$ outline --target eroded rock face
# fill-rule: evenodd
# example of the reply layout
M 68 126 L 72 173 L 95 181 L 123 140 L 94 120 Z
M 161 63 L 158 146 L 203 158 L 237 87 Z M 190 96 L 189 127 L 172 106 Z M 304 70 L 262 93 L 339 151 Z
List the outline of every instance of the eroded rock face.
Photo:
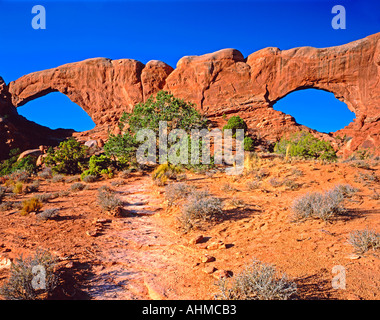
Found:
M 94 138 L 104 138 L 109 128 L 114 128 L 123 110 L 130 111 L 136 103 L 143 101 L 163 88 L 178 97 L 192 102 L 218 124 L 222 122 L 222 115 L 238 114 L 246 120 L 251 131 L 256 132 L 264 139 L 275 140 L 284 134 L 302 130 L 312 130 L 297 124 L 292 116 L 274 110 L 273 106 L 277 101 L 293 91 L 309 88 L 321 89 L 334 93 L 335 97 L 347 104 L 348 108 L 356 114 L 356 119 L 346 127 L 333 134 L 353 138 L 344 146 L 347 152 L 362 148 L 372 148 L 378 155 L 380 142 L 379 130 L 380 110 L 380 32 L 368 37 L 340 46 L 320 49 L 309 47 L 302 47 L 282 51 L 277 48 L 264 48 L 244 58 L 238 50 L 226 49 L 200 56 L 187 56 L 179 60 L 175 70 L 162 61 L 150 61 L 145 65 L 138 61 L 129 59 L 114 60 L 99 58 L 64 65 L 59 67 L 30 74 L 10 83 L 7 88 L 9 92 L 6 104 L 9 108 L 21 106 L 29 101 L 55 91 L 61 91 L 86 111 L 96 124 L 95 129 L 78 135 L 86 135 Z M 330 136 L 312 131 L 318 135 L 330 139 Z

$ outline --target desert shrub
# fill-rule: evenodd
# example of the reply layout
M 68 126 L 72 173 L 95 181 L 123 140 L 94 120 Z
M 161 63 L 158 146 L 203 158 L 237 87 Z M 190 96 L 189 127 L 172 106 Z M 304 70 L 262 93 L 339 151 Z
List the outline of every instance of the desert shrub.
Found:
M 246 136 L 243 141 L 244 151 L 254 151 L 255 144 L 254 141 L 251 137 Z
M 166 121 L 168 126 L 168 131 L 175 129 L 182 129 L 189 133 L 193 129 L 206 128 L 207 119 L 200 114 L 195 108 L 194 104 L 185 101 L 177 98 L 165 91 L 159 91 L 155 97 L 151 96 L 145 103 L 138 103 L 134 108 L 132 114 L 124 113 L 120 119 L 119 127 L 123 131 L 127 123 L 132 133 L 136 133 L 140 129 L 150 129 L 158 133 L 160 121 Z
M 70 188 L 71 191 L 79 191 L 83 190 L 86 186 L 82 183 L 81 182 L 77 182 L 73 184 L 72 184 Z
M 119 168 L 123 168 L 127 167 L 131 163 L 135 162 L 136 151 L 138 147 L 138 143 L 133 135 L 128 130 L 122 134 L 113 135 L 115 134 L 110 134 L 107 141 L 104 146 L 104 150 L 107 156 L 112 157 L 116 161 Z
M 232 137 L 236 137 L 236 130 L 238 129 L 242 129 L 244 130 L 244 134 L 247 130 L 247 125 L 243 119 L 239 116 L 232 116 L 228 121 L 226 125 L 223 128 L 223 130 L 230 129 L 232 130 Z M 244 145 L 245 147 L 245 144 Z
M 344 195 L 336 188 L 322 193 L 317 192 L 309 193 L 298 198 L 293 202 L 292 209 L 294 213 L 293 217 L 294 221 L 298 221 L 311 218 L 318 218 L 323 220 L 328 221 L 340 214 L 343 210 L 342 203 L 344 199 Z
M 108 169 L 111 169 L 112 163 L 111 159 L 107 156 L 103 154 L 101 155 L 94 155 L 90 157 L 88 165 L 88 170 L 86 170 L 81 174 L 81 178 L 82 180 L 87 176 L 92 176 L 96 177 L 100 175 L 103 170 L 107 170 L 107 174 L 108 173 Z
M 179 200 L 186 198 L 193 189 L 193 187 L 188 185 L 185 183 L 174 183 L 167 185 L 165 188 L 165 197 L 168 202 L 169 207 L 175 204 Z
M 353 246 L 356 252 L 360 253 L 364 253 L 370 250 L 379 250 L 380 248 L 380 233 L 376 233 L 374 230 L 370 230 L 367 229 L 359 231 L 359 230 L 354 231 L 349 234 L 348 242 Z
M 254 260 L 251 264 L 246 267 L 238 274 L 229 279 L 221 279 L 218 284 L 220 291 L 216 297 L 217 299 L 234 300 L 289 300 L 297 298 L 297 288 L 296 284 L 287 278 L 286 274 L 278 275 L 278 273 L 273 265 L 267 264 Z
M 13 209 L 13 203 L 11 202 L 1 202 L 0 200 L 0 212 L 3 211 L 7 211 Z
M 52 178 L 52 172 L 51 168 L 47 167 L 45 167 L 42 171 L 38 173 L 38 175 L 40 178 L 47 179 Z
M 222 203 L 221 199 L 212 196 L 206 191 L 192 191 L 187 198 L 187 199 L 182 208 L 181 215 L 179 219 L 184 230 L 187 231 L 194 227 L 199 221 L 210 221 L 214 217 L 222 213 Z
M 60 174 L 54 174 L 52 178 L 52 182 L 54 183 L 61 182 L 65 182 L 65 176 Z
M 164 91 L 159 91 L 155 97 L 151 96 L 146 102 L 137 104 L 133 109 L 132 113 L 123 113 L 119 122 L 119 126 L 121 133 L 116 135 L 110 134 L 108 140 L 104 146 L 105 153 L 117 161 L 119 167 L 127 167 L 128 163 L 136 163 L 136 151 L 141 143 L 136 141 L 136 133 L 141 129 L 149 129 L 154 131 L 157 135 L 159 131 L 159 125 L 160 121 L 166 121 L 168 132 L 174 129 L 182 129 L 189 133 L 194 129 L 199 129 L 206 128 L 207 119 L 200 114 L 191 103 L 185 102 Z M 158 139 L 155 143 L 159 144 Z
M 3 197 L 4 197 L 6 192 L 6 188 L 5 188 L 1 186 L 0 187 L 0 204 L 2 201 Z
M 285 179 L 283 182 L 283 186 L 284 184 L 286 188 L 293 191 L 299 189 L 301 185 L 302 184 L 300 184 L 293 180 L 289 179 Z
M 20 150 L 18 149 L 12 149 L 9 154 L 9 158 L 0 162 L 0 176 L 2 176 L 10 174 L 13 172 L 13 166 L 17 161 L 19 153 L 20 155 Z
M 38 191 L 40 184 L 39 180 L 36 180 L 32 182 L 32 183 L 25 186 L 25 193 L 29 193 L 38 192 Z
M 369 170 L 371 169 L 371 166 L 367 161 L 363 160 L 355 160 L 350 162 L 350 166 L 354 167 L 355 168 L 359 168 Z
M 110 184 L 112 185 L 110 186 L 117 187 L 127 184 L 126 183 L 124 180 L 120 179 L 121 180 L 116 180 L 111 182 Z
M 29 173 L 36 172 L 37 170 L 36 162 L 35 158 L 34 158 L 30 156 L 27 156 L 15 162 L 12 166 L 12 172 L 17 171 L 26 171 Z
M 36 169 L 35 161 L 32 157 L 28 156 L 25 157 L 19 161 L 17 161 L 20 151 L 19 149 L 12 149 L 9 154 L 9 158 L 0 162 L 0 176 L 2 176 L 10 174 L 15 171 L 24 170 L 30 172 L 28 173 L 35 172 L 37 168 Z
M 42 207 L 43 206 L 42 202 L 35 197 L 33 197 L 29 199 L 22 202 L 21 216 L 22 215 L 24 216 L 32 212 L 38 213 Z
M 58 197 L 58 194 L 48 193 L 42 193 L 44 194 L 39 194 L 34 197 L 36 198 L 43 203 L 45 203 L 49 201 L 50 200 L 54 199 Z
M 235 196 L 233 196 L 231 200 L 228 201 L 228 205 L 232 207 L 237 208 L 245 207 L 245 202 L 241 199 L 239 199 Z
M 289 140 L 283 137 L 280 141 L 276 143 L 274 148 L 274 152 L 281 154 L 287 155 L 293 157 L 299 157 L 307 159 L 316 159 L 333 161 L 337 159 L 336 153 L 330 143 L 331 142 L 320 140 L 315 137 L 310 133 L 304 132 L 300 132 L 292 135 Z
M 374 172 L 370 173 L 367 173 L 359 172 L 358 175 L 355 175 L 354 181 L 360 183 L 364 184 L 362 185 L 367 185 L 372 183 L 379 182 L 380 180 L 380 179 Z
M 334 190 L 341 193 L 345 198 L 349 198 L 353 196 L 357 191 L 358 193 L 358 189 L 348 184 L 339 184 L 334 187 Z
M 238 190 L 230 184 L 231 183 L 227 183 L 229 182 L 222 184 L 221 189 L 221 191 L 228 192 L 233 192 Z
M 56 265 L 56 260 L 48 251 L 38 250 L 33 256 L 26 259 L 21 258 L 15 259 L 15 263 L 11 263 L 10 277 L 6 284 L 1 288 L 0 293 L 6 300 L 40 300 L 49 298 L 58 284 L 58 276 L 55 274 L 54 269 Z
M 269 176 L 269 172 L 265 169 L 260 169 L 255 175 L 255 179 L 259 180 L 257 181 L 262 181 L 264 179 Z
M 16 194 L 21 194 L 23 191 L 23 183 L 21 182 L 17 182 L 14 186 L 12 190 L 13 193 Z
M 87 154 L 87 147 L 79 142 L 73 138 L 71 138 L 60 143 L 58 147 L 55 151 L 51 148 L 49 148 L 45 162 L 47 165 L 51 167 L 53 172 L 65 174 L 76 174 L 81 173 L 84 164 L 86 160 Z
M 86 182 L 87 183 L 91 183 L 96 181 L 97 180 L 97 176 L 95 175 L 86 175 L 82 177 L 81 176 L 82 181 Z
M 182 172 L 182 169 L 178 166 L 168 163 L 164 163 L 166 164 L 161 164 L 154 170 L 152 174 L 152 178 L 157 184 L 162 186 L 166 184 L 167 179 L 176 179 L 178 173 Z
M 30 176 L 30 172 L 29 172 L 26 170 L 14 170 L 10 175 L 10 179 L 16 182 L 27 182 Z
M 279 187 L 283 185 L 283 182 L 274 177 L 272 177 L 272 178 L 268 180 L 269 184 L 273 187 L 275 188 Z
M 248 189 L 248 190 L 252 191 L 258 189 L 260 187 L 260 183 L 258 181 L 254 180 L 252 181 L 248 181 L 246 185 Z
M 119 177 L 123 179 L 128 179 L 130 177 L 131 171 L 132 170 L 127 169 L 125 170 L 124 170 L 119 173 Z
M 122 207 L 122 200 L 113 192 L 109 189 L 103 188 L 102 189 L 98 189 L 98 194 L 97 199 L 98 197 L 98 203 L 103 210 L 112 213 Z
M 41 220 L 48 220 L 57 217 L 59 214 L 59 209 L 57 208 L 49 208 L 51 209 L 47 209 L 38 214 L 37 218 L 38 217 Z

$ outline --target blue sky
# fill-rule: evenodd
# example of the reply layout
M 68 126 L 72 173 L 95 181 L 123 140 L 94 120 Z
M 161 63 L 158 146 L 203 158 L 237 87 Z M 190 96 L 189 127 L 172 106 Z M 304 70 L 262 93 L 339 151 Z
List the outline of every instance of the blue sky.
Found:
M 95 57 L 105 57 L 113 59 L 132 58 L 145 63 L 152 59 L 162 60 L 174 67 L 182 56 L 203 54 L 226 48 L 236 48 L 246 56 L 264 47 L 273 46 L 285 49 L 301 46 L 328 47 L 350 42 L 380 31 L 380 1 L 331 1 L 327 0 L 311 1 L 189 1 L 54 1 L 8 1 L 0 0 L 0 19 L 2 28 L 1 45 L 0 74 L 7 83 L 28 73 L 54 67 L 67 63 Z M 348 109 L 327 92 L 320 92 L 316 95 L 305 90 L 288 96 L 297 95 L 292 101 L 291 114 L 301 123 L 323 131 L 333 131 L 342 127 L 350 122 L 353 116 Z M 54 93 L 31 102 L 20 108 L 19 112 L 29 119 L 51 127 L 72 127 L 77 130 L 88 130 L 94 125 L 81 109 L 60 93 Z M 346 116 L 322 115 L 334 119 L 331 130 L 316 122 L 316 116 L 308 111 L 318 107 L 321 103 L 329 105 L 323 112 L 342 109 L 347 111 Z M 32 15 L 31 10 L 36 3 L 46 7 L 46 30 L 34 30 L 31 26 Z M 346 30 L 334 30 L 331 26 L 332 15 L 331 10 L 335 4 L 343 5 L 346 10 Z M 306 120 L 300 121 L 296 113 L 300 111 Z M 327 101 L 319 102 L 317 96 L 323 96 Z M 286 102 L 286 97 L 274 107 L 279 108 L 280 103 Z

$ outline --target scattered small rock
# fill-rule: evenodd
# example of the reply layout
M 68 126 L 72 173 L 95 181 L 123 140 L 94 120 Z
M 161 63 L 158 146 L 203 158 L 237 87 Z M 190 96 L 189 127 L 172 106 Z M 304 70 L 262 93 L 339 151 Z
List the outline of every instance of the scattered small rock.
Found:
M 201 243 L 204 239 L 203 235 L 200 235 L 196 237 L 191 239 L 189 242 L 189 244 L 196 244 Z
M 97 231 L 95 230 L 87 230 L 86 233 L 86 235 L 93 237 L 97 236 Z
M 208 274 L 210 274 L 214 273 L 217 269 L 213 266 L 208 266 L 204 268 L 203 271 L 204 272 Z
M 361 256 L 356 254 L 352 254 L 348 256 L 345 257 L 348 259 L 352 260 L 356 260 L 361 258 Z
M 208 244 L 207 249 L 211 250 L 224 249 L 226 248 L 226 246 L 224 242 L 220 240 L 216 242 L 212 242 L 209 246 Z
M 206 254 L 206 255 L 201 258 L 202 263 L 206 263 L 213 262 L 217 259 L 214 258 L 216 257 L 210 256 Z
M 213 273 L 213 277 L 218 280 L 224 278 L 228 278 L 230 276 L 230 272 L 229 272 L 225 270 L 221 269 L 219 270 L 218 270 Z
M 9 269 L 11 266 L 11 260 L 5 257 L 0 257 L 0 269 Z

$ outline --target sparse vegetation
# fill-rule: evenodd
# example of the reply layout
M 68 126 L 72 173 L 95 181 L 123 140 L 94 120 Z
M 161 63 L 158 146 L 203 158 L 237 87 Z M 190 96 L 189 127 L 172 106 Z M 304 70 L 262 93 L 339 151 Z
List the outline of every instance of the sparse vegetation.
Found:
M 155 97 L 151 96 L 146 102 L 135 105 L 132 113 L 123 113 L 120 119 L 119 126 L 121 133 L 116 135 L 110 133 L 108 141 L 105 144 L 104 148 L 106 155 L 116 160 L 120 168 L 126 167 L 136 162 L 136 150 L 140 144 L 136 139 L 136 133 L 141 129 L 151 129 L 158 135 L 159 129 L 159 125 L 161 121 L 166 121 L 168 132 L 174 129 L 182 129 L 189 133 L 193 129 L 199 129 L 206 128 L 207 119 L 196 110 L 193 104 L 185 102 L 164 91 L 159 91 Z
M 73 138 L 68 139 L 68 140 L 61 142 L 56 150 L 49 148 L 47 156 L 45 159 L 45 163 L 50 166 L 53 172 L 64 174 L 77 174 L 82 172 L 82 169 L 87 157 L 87 147 L 79 142 Z
M 168 202 L 168 207 L 169 207 L 176 204 L 179 200 L 186 198 L 194 189 L 194 188 L 186 184 L 187 183 L 174 183 L 170 184 L 165 187 L 165 197 Z
M 373 230 L 366 229 L 364 230 L 357 230 L 350 233 L 349 236 L 348 240 L 350 244 L 354 247 L 355 251 L 362 254 L 365 253 L 370 250 L 380 250 L 380 233 L 377 233 Z
M 318 192 L 308 193 L 305 195 L 298 198 L 293 202 L 292 209 L 294 213 L 293 218 L 294 221 L 300 221 L 311 218 L 318 218 L 324 221 L 328 221 L 335 217 L 343 212 L 343 207 L 342 203 L 344 199 L 344 194 L 337 188 L 332 189 L 323 193 Z
M 293 157 L 298 157 L 306 159 L 315 159 L 333 161 L 337 159 L 336 153 L 330 143 L 326 141 L 320 140 L 316 138 L 310 133 L 305 132 L 301 132 L 293 135 L 289 139 L 283 138 L 275 144 L 274 152 L 285 155 Z
M 254 260 L 251 265 L 247 266 L 243 271 L 229 279 L 221 279 L 218 284 L 220 291 L 216 297 L 217 299 L 232 300 L 289 300 L 297 298 L 297 287 L 295 283 L 289 280 L 285 274 L 279 276 L 274 266 L 269 264 L 266 264 L 256 260 Z
M 116 212 L 120 212 L 122 206 L 122 202 L 120 198 L 112 191 L 108 188 L 102 188 L 98 190 L 98 194 L 97 199 L 98 197 L 98 203 L 104 211 L 114 214 Z
M 42 220 L 48 220 L 58 216 L 59 214 L 59 209 L 57 208 L 49 208 L 51 209 L 47 209 L 38 214 L 38 218 Z
M 22 215 L 24 216 L 32 212 L 38 213 L 42 207 L 43 206 L 42 202 L 35 197 L 30 198 L 30 199 L 23 201 L 22 205 L 21 214 Z
M 98 156 L 96 155 L 91 156 L 89 160 L 88 166 L 88 170 L 86 170 L 81 174 L 81 178 L 84 182 L 85 180 L 83 179 L 94 180 L 92 181 L 87 181 L 89 182 L 93 182 L 99 176 L 103 173 L 112 173 L 112 163 L 111 159 L 107 156 L 103 154 Z M 91 178 L 86 178 L 86 177 L 90 177 Z
M 77 183 L 72 184 L 70 188 L 71 191 L 80 191 L 84 189 L 85 189 L 86 185 L 84 185 L 84 184 L 80 182 L 75 182 Z
M 152 174 L 152 178 L 155 183 L 160 186 L 166 185 L 165 184 L 168 179 L 176 179 L 178 174 L 178 173 L 182 172 L 182 169 L 178 166 L 168 163 L 167 163 L 159 165 Z
M 25 186 L 25 193 L 29 193 L 38 192 L 40 184 L 39 180 L 34 180 L 32 183 Z
M 188 195 L 187 200 L 184 204 L 182 208 L 182 214 L 179 220 L 184 230 L 187 231 L 196 226 L 199 221 L 208 221 L 212 220 L 215 216 L 222 213 L 222 201 L 218 198 L 212 196 L 206 191 L 193 191 Z
M 82 177 L 82 181 L 83 181 L 87 183 L 91 183 L 96 181 L 97 180 L 97 176 L 93 175 L 86 175 Z
M 233 130 L 232 131 L 232 137 L 236 137 L 236 131 L 237 129 L 241 129 L 244 130 L 244 135 L 247 131 L 247 125 L 245 121 L 239 116 L 233 116 L 228 120 L 227 124 L 223 127 L 223 131 L 227 129 Z M 249 144 L 250 146 L 250 141 L 247 140 L 247 148 Z M 252 142 L 253 144 L 253 140 L 251 138 Z M 244 146 L 245 148 L 245 144 L 244 142 Z M 246 150 L 249 151 L 251 150 Z
M 283 182 L 278 179 L 274 177 L 273 177 L 268 180 L 268 181 L 271 186 L 275 188 L 279 187 L 283 185 Z
M 255 180 L 251 180 L 253 181 L 248 181 L 246 185 L 248 189 L 248 190 L 252 191 L 258 189 L 260 186 L 260 182 L 259 182 Z
M 221 187 L 221 191 L 228 192 L 233 192 L 238 190 L 229 183 L 224 183 Z
M 24 187 L 22 182 L 17 182 L 14 186 L 12 192 L 15 194 L 21 194 L 23 191 L 23 187 Z
M 56 265 L 56 260 L 48 251 L 38 250 L 33 257 L 26 258 L 20 257 L 14 261 L 16 263 L 12 263 L 10 271 L 11 273 L 10 277 L 7 283 L 1 288 L 0 293 L 6 300 L 40 300 L 49 298 L 52 294 L 58 283 L 58 277 L 55 272 L 54 269 Z
M 65 179 L 64 175 L 58 174 L 54 174 L 52 178 L 52 182 L 55 183 L 60 182 L 64 182 L 65 180 Z

